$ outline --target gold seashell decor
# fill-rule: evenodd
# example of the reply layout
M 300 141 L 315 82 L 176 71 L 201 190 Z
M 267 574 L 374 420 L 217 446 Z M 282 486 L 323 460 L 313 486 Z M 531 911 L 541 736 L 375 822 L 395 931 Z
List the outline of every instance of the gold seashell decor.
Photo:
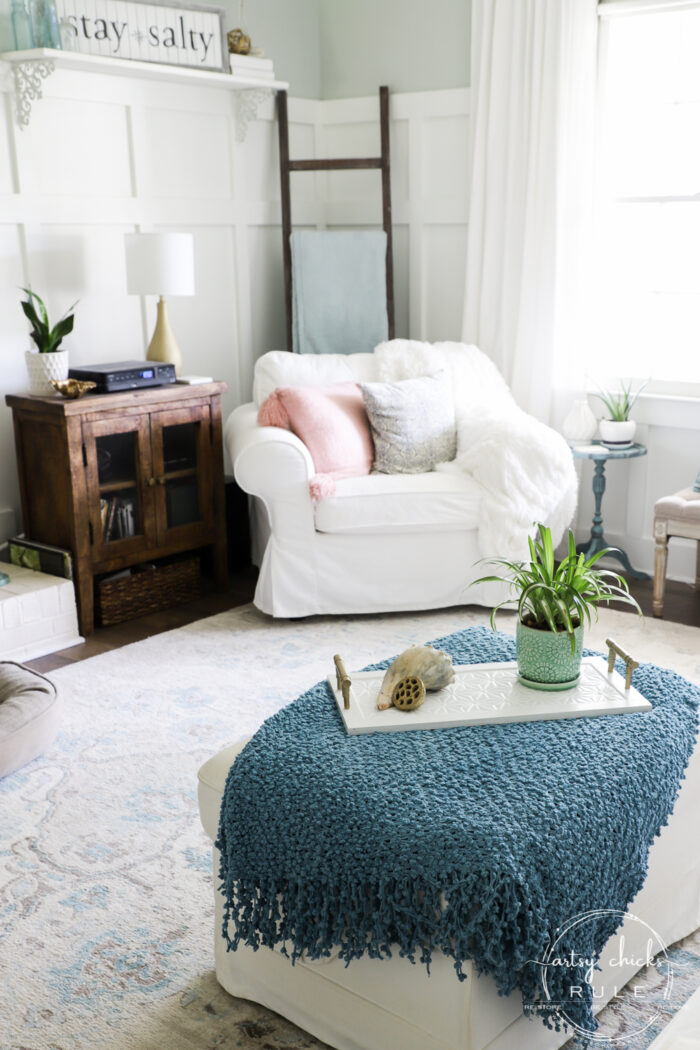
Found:
M 454 671 L 451 658 L 448 654 L 428 646 L 414 646 L 401 653 L 393 662 L 387 670 L 381 685 L 377 698 L 377 708 L 382 711 L 392 706 L 394 689 L 403 679 L 416 678 L 420 680 L 426 691 L 439 690 L 454 681 Z
M 52 386 L 63 397 L 69 399 L 76 399 L 95 389 L 97 384 L 91 381 L 83 381 L 72 378 L 60 380 L 54 379 L 50 380 Z

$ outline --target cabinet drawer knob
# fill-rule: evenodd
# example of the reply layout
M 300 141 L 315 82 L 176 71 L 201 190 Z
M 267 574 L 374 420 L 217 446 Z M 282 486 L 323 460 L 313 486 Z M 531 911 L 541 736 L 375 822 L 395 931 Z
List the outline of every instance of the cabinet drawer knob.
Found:
M 148 477 L 147 483 L 148 487 L 154 487 L 156 483 L 156 479 L 153 477 L 149 478 Z
M 162 486 L 166 484 L 166 479 L 164 475 L 159 475 L 156 480 L 158 484 Z

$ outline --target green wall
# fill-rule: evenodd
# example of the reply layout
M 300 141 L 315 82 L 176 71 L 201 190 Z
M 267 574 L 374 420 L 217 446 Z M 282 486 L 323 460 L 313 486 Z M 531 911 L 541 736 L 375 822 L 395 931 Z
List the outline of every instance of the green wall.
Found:
M 262 47 L 274 61 L 276 77 L 290 82 L 290 94 L 299 97 L 333 99 L 373 95 L 380 84 L 388 84 L 392 91 L 404 92 L 464 87 L 469 84 L 470 0 L 298 0 L 245 0 L 244 20 L 255 46 Z M 225 0 L 227 29 L 238 23 L 238 0 Z
M 299 97 L 332 99 L 373 95 L 380 84 L 388 84 L 392 91 L 404 92 L 464 87 L 469 84 L 470 0 L 298 0 L 245 0 L 244 20 L 255 46 L 262 47 L 274 61 L 276 77 L 290 82 L 290 94 Z M 225 0 L 227 29 L 238 23 L 238 0 Z
M 328 99 L 373 95 L 380 84 L 387 84 L 394 93 L 464 87 L 469 85 L 470 21 L 471 0 L 334 0 L 321 0 L 320 21 L 322 97 Z
M 253 46 L 262 48 L 266 56 L 273 60 L 276 78 L 290 82 L 290 94 L 299 97 L 319 99 L 322 93 L 320 38 L 320 11 L 322 0 L 246 0 L 244 10 L 245 28 L 251 37 Z M 222 5 L 226 11 L 225 23 L 228 30 L 238 25 L 238 0 L 226 0 Z

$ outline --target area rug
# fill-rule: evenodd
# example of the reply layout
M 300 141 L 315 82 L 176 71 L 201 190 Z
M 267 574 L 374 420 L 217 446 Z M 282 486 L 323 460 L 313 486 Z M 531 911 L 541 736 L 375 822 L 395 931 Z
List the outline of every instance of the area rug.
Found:
M 243 1050 L 319 1050 L 321 1043 L 265 1009 L 226 995 L 213 976 L 213 898 L 209 844 L 199 823 L 196 796 L 197 771 L 201 763 L 226 744 L 253 732 L 265 718 L 331 671 L 332 653 L 341 652 L 349 668 L 376 661 L 409 646 L 487 620 L 484 611 L 470 610 L 274 623 L 248 605 L 52 673 L 64 701 L 62 730 L 52 751 L 0 783 L 0 1047 L 4 1050 L 202 1050 L 234 1047 Z M 587 642 L 599 648 L 611 633 L 632 654 L 675 669 L 700 684 L 700 643 L 698 630 L 607 611 Z M 669 1019 L 700 984 L 700 933 L 673 948 L 674 994 L 662 1017 Z M 634 1031 L 635 1002 L 624 995 L 600 1015 L 616 1050 L 626 1050 L 625 1031 Z M 644 1050 L 663 1027 L 663 1022 L 629 1044 L 629 1050 Z M 652 993 L 662 980 L 653 969 L 645 978 Z M 506 615 L 501 627 L 513 627 Z

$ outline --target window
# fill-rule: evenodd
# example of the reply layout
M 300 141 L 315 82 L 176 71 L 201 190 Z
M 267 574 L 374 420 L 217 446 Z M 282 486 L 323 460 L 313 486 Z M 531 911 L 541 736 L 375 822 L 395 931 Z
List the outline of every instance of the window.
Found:
M 647 9 L 639 3 L 601 4 L 600 60 L 601 82 L 598 206 L 596 228 L 596 297 L 595 372 L 653 380 L 650 388 L 662 392 L 700 394 L 700 60 L 700 5 Z

